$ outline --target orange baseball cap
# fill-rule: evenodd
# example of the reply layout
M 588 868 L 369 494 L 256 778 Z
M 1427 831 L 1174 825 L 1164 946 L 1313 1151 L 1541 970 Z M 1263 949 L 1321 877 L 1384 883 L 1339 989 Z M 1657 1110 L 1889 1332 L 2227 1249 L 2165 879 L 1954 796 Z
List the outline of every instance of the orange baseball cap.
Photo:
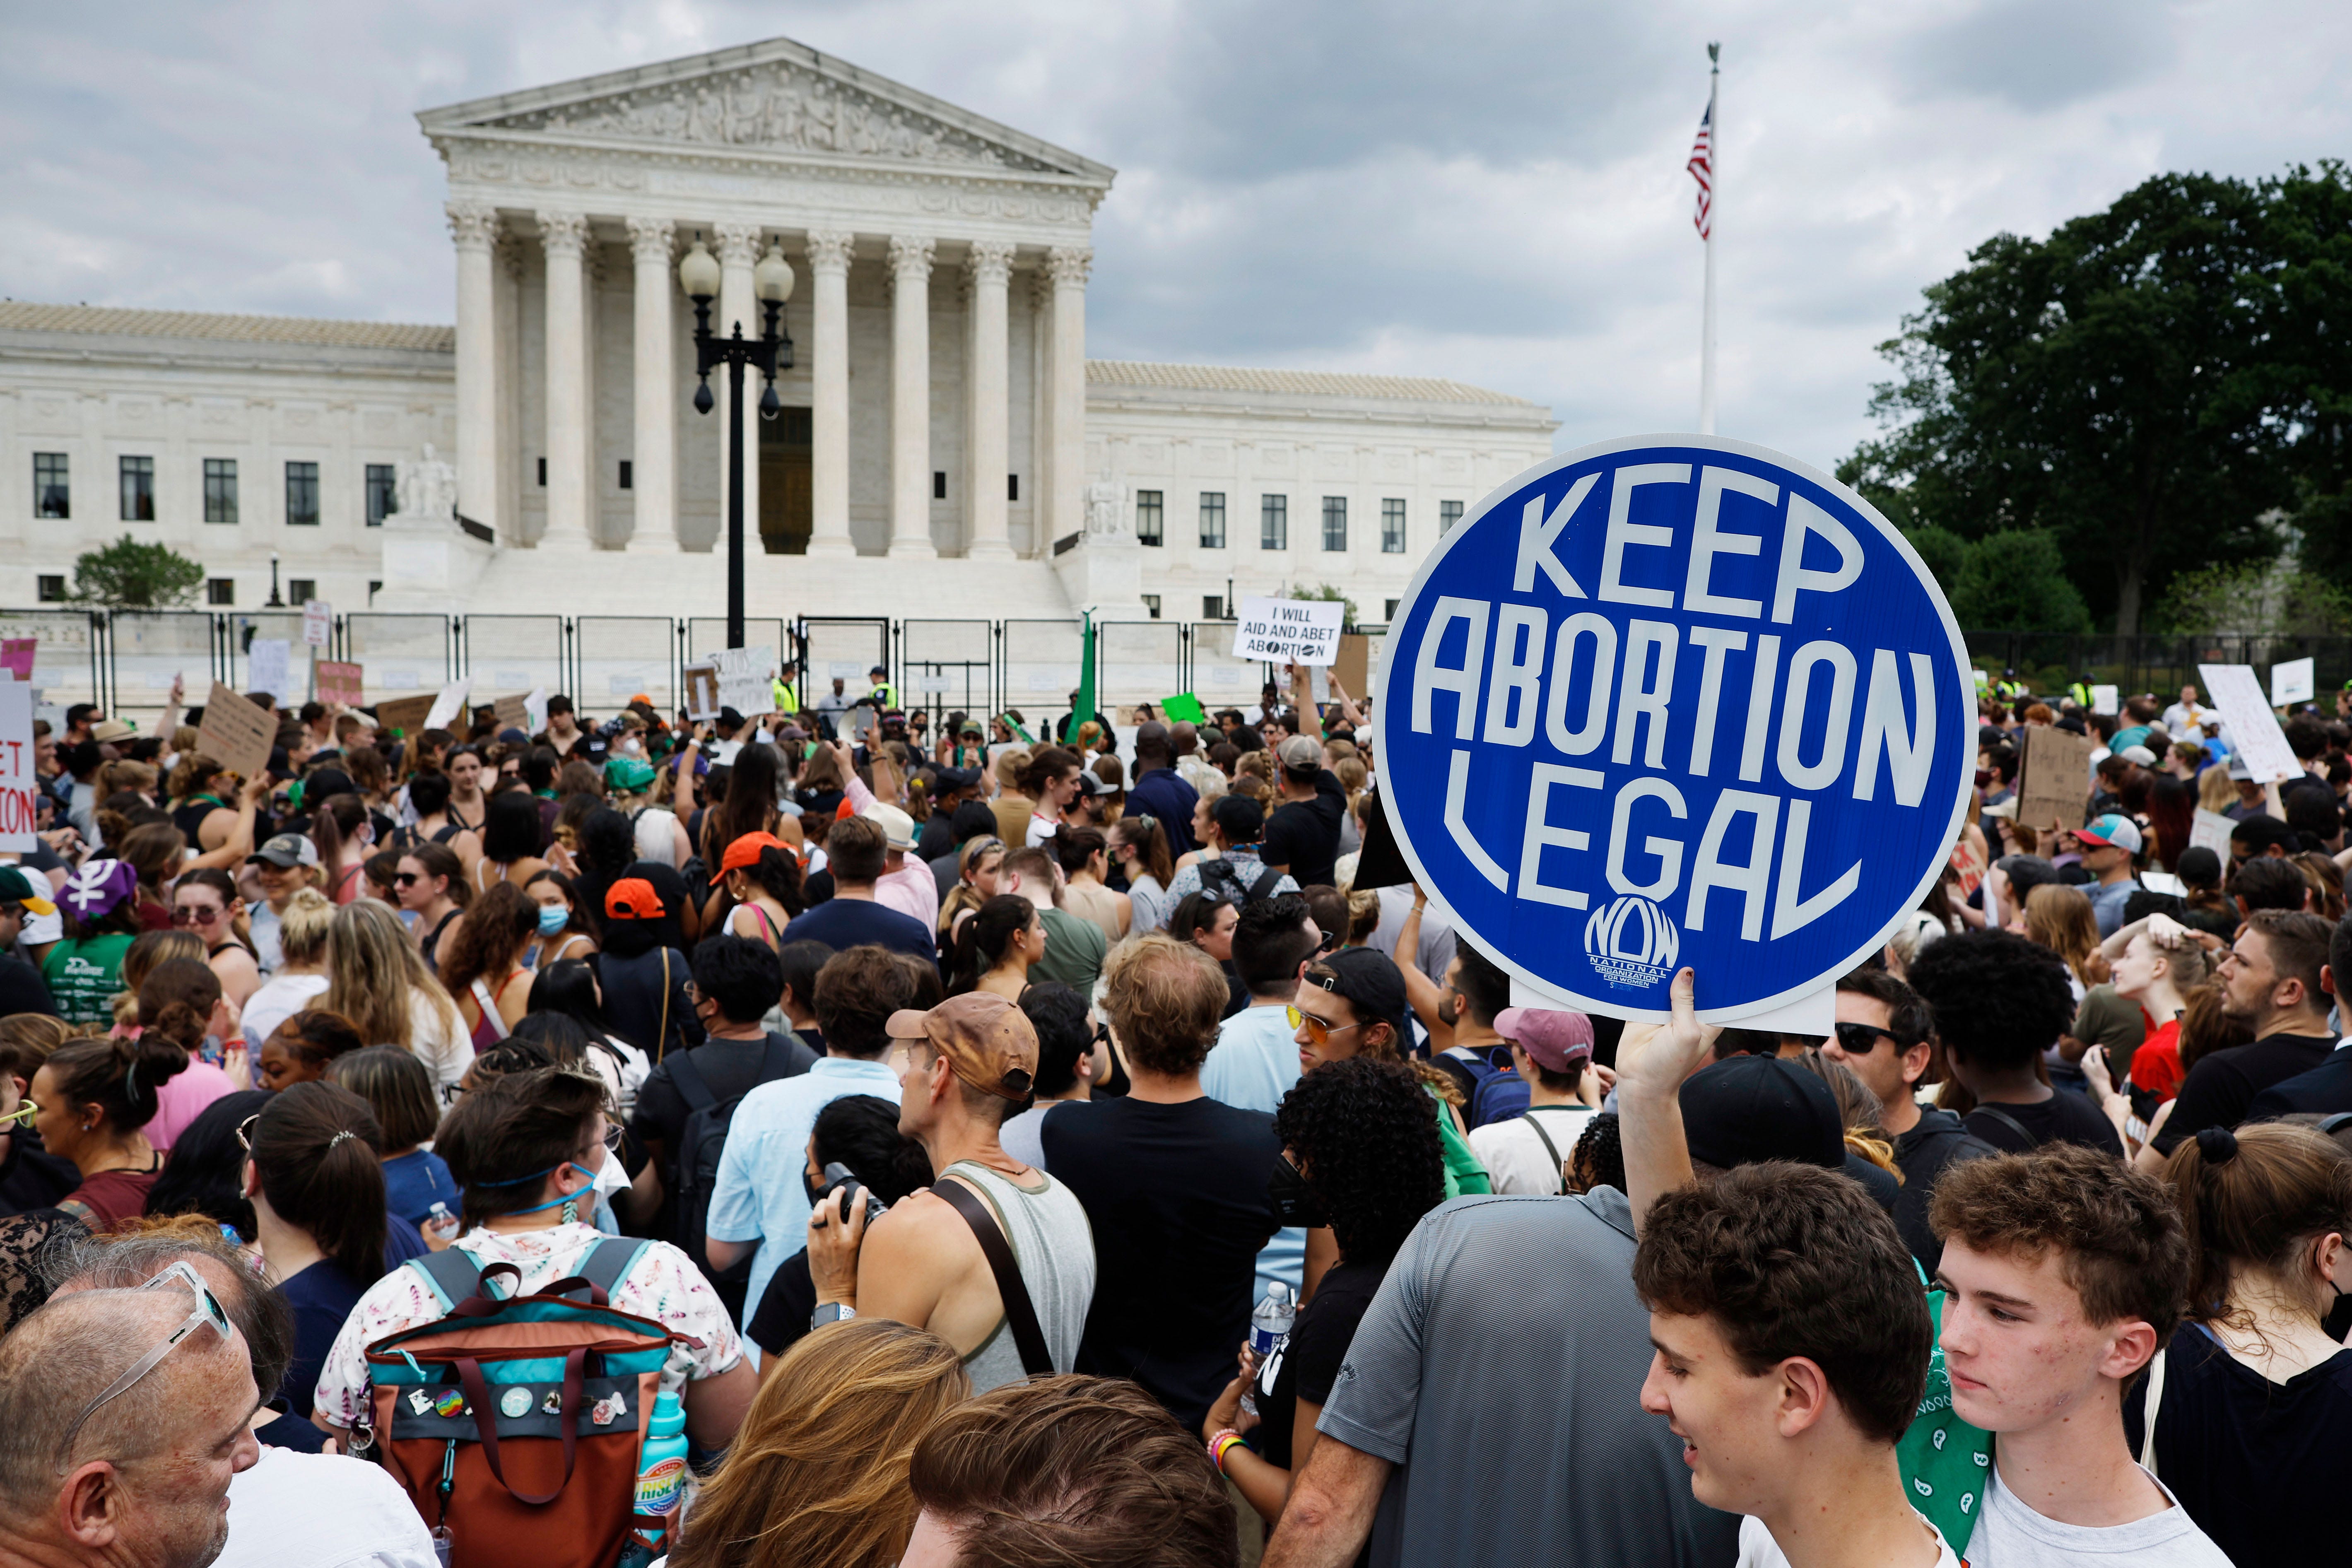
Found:
M 654 919 L 662 917 L 667 911 L 656 890 L 649 881 L 641 878 L 627 878 L 614 882 L 605 896 L 605 912 L 610 918 Z
M 741 835 L 730 843 L 723 855 L 721 864 L 709 880 L 714 887 L 721 882 L 729 871 L 756 866 L 764 849 L 774 847 L 791 853 L 790 847 L 774 835 L 763 831 Z
M 944 1056 L 958 1077 L 976 1089 L 1024 1105 L 1031 1100 L 1040 1047 L 1029 1019 L 1012 1003 L 990 993 L 973 992 L 951 998 L 929 1010 L 901 1009 L 891 1015 L 885 1028 L 891 1038 L 928 1041 Z

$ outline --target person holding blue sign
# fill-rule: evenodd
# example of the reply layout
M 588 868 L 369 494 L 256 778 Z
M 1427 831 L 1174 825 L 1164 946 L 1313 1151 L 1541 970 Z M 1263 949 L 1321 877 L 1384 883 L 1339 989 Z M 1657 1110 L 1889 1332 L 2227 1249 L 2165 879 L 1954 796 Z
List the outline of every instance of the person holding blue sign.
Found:
M 1686 963 L 1705 976 L 1700 1012 L 1721 1021 L 1813 999 L 1879 944 L 1941 874 L 1968 799 L 1974 700 L 1958 629 L 1934 580 L 1899 531 L 1853 493 L 1810 468 L 1742 443 L 1680 436 L 1588 447 L 1532 470 L 1441 541 L 1401 604 L 1381 668 L 1382 799 L 1408 860 L 1431 896 L 1534 993 L 1617 1017 L 1660 1018 L 1673 973 Z

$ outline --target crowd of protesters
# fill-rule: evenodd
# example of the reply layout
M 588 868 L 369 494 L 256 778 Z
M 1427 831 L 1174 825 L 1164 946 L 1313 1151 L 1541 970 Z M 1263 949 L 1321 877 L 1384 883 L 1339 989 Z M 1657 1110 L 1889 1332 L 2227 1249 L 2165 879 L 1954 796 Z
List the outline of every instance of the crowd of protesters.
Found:
M 148 735 L 84 707 L 38 739 L 43 845 L 0 873 L 0 1563 L 794 1565 L 1554 1563 L 1710 1564 L 2283 1564 L 2341 1549 L 2326 1500 L 2352 1479 L 2352 1055 L 2337 1046 L 2352 728 L 2310 712 L 2285 724 L 2307 777 L 2257 786 L 2194 689 L 2104 715 L 2001 684 L 1980 703 L 1978 787 L 1944 878 L 1876 957 L 1838 981 L 1828 1035 L 1701 1026 L 1685 971 L 1662 1026 L 1514 1005 L 1512 974 L 1412 884 L 1357 874 L 1381 848 L 1375 715 L 1342 692 L 1318 705 L 1305 674 L 1201 722 L 907 710 L 884 669 L 808 700 L 787 664 L 768 714 L 696 721 L 639 698 L 599 722 L 556 696 L 537 735 L 478 710 L 458 728 L 395 735 L 356 710 L 278 707 L 276 752 L 251 779 L 203 756 L 188 713 Z M 528 1297 L 541 1337 L 603 1312 L 596 1347 L 531 1383 L 416 1383 L 420 1364 Z M 2023 731 L 2046 723 L 2095 739 L 2079 824 L 2020 821 Z M 614 1378 L 616 1331 L 650 1346 L 640 1379 Z

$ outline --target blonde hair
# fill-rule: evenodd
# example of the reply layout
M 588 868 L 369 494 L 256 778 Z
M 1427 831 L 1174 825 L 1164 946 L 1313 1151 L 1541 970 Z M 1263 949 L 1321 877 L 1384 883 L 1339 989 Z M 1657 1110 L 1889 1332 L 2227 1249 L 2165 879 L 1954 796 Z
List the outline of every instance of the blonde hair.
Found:
M 2198 783 L 2198 805 L 2200 809 L 2221 813 L 2236 805 L 2240 798 L 2235 781 L 2230 777 L 2226 765 L 2216 763 L 2200 773 Z
M 2106 982 L 2109 968 L 2100 952 L 2101 942 L 2089 899 L 2079 888 L 2047 882 L 2030 890 L 2024 904 L 2027 938 L 2060 954 L 2077 979 L 2086 987 Z
M 907 1484 L 914 1447 L 940 1417 L 971 1395 L 970 1379 L 954 1347 L 929 1331 L 880 1318 L 860 1318 L 819 1328 L 795 1344 L 766 1376 L 718 1472 L 703 1486 L 669 1556 L 676 1568 L 788 1568 L 821 1563 L 830 1568 L 891 1568 L 903 1554 L 920 1504 Z
M 425 963 L 392 908 L 373 900 L 361 900 L 334 910 L 323 950 L 330 986 L 311 1005 L 349 1017 L 365 1043 L 415 1049 L 417 1023 L 412 1009 L 419 999 L 440 1013 L 445 1036 L 461 1039 L 467 1035 L 455 1005 Z
M 304 886 L 289 895 L 280 918 L 280 943 L 286 961 L 290 963 L 318 963 L 323 954 L 336 907 L 315 887 Z
M 1849 1151 L 1894 1175 L 1899 1184 L 1906 1179 L 1895 1158 L 1894 1145 L 1880 1128 L 1881 1108 L 1875 1096 L 1850 1067 L 1826 1058 L 1817 1049 L 1809 1049 L 1797 1058 L 1798 1064 L 1822 1079 L 1829 1089 L 1839 1108 L 1844 1145 Z

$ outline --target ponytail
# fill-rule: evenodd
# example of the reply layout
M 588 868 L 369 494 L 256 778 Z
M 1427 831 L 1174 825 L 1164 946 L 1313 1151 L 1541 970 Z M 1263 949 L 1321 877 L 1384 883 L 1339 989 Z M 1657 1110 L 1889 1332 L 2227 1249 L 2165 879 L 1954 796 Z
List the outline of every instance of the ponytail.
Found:
M 188 1067 L 188 1052 L 151 1028 L 135 1040 L 117 1037 L 88 1037 L 72 1040 L 58 1047 L 44 1064 L 51 1072 L 70 1112 L 90 1104 L 98 1105 L 112 1133 L 125 1137 L 149 1123 L 159 1111 L 161 1085 Z
M 307 1234 L 354 1285 L 363 1289 L 383 1276 L 387 1219 L 384 1184 L 377 1151 L 384 1136 L 365 1100 L 341 1085 L 321 1080 L 299 1083 L 275 1095 L 260 1114 L 251 1139 L 251 1155 L 263 1197 L 278 1217 Z
M 2352 1160 L 2330 1139 L 2308 1127 L 2265 1121 L 2233 1131 L 2210 1127 L 2181 1142 L 2168 1159 L 2164 1173 L 2179 1201 L 2191 1259 L 2186 1315 L 2193 1322 L 2250 1327 L 2252 1315 L 2231 1302 L 2248 1271 L 2277 1274 L 2294 1295 L 2309 1245 L 2330 1231 L 2352 1235 Z
M 1001 894 L 988 900 L 971 918 L 962 922 L 955 931 L 950 963 L 950 994 L 961 994 L 976 989 L 980 979 L 1003 960 L 1014 937 L 1039 915 L 1028 900 L 1013 894 Z

